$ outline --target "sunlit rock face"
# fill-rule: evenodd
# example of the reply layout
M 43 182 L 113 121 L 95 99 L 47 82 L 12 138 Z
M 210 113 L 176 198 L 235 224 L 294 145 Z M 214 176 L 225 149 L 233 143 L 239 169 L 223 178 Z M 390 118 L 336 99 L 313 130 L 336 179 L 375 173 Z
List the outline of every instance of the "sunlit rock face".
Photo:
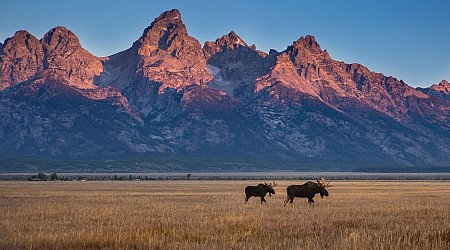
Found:
M 18 31 L 12 38 L 5 40 L 5 46 L 0 56 L 1 60 L 0 65 L 0 80 L 1 78 L 0 90 L 26 81 L 45 76 L 49 76 L 62 79 L 68 84 L 78 88 L 95 88 L 93 81 L 95 76 L 99 76 L 103 70 L 102 67 L 101 59 L 93 55 L 81 47 L 79 40 L 71 31 L 59 26 L 45 34 L 43 38 L 39 40 L 26 31 Z
M 447 81 L 446 80 L 442 80 L 439 84 L 434 84 L 431 86 L 427 88 L 418 88 L 416 89 L 422 92 L 431 96 L 438 97 L 443 99 L 450 100 L 450 83 Z
M 254 161 L 290 162 L 289 168 L 312 170 L 316 166 L 342 170 L 351 170 L 362 167 L 401 166 L 408 168 L 419 166 L 446 167 L 450 161 L 450 118 L 449 83 L 445 81 L 425 89 L 414 89 L 401 80 L 372 71 L 360 64 L 335 61 L 319 44 L 312 35 L 301 37 L 281 52 L 272 50 L 267 54 L 249 45 L 233 31 L 201 47 L 200 43 L 189 35 L 177 9 L 161 13 L 128 49 L 107 57 L 96 57 L 83 48 L 74 33 L 63 27 L 56 27 L 39 39 L 25 31 L 19 31 L 0 45 L 0 155 L 32 156 L 53 159 L 102 159 L 114 157 L 161 155 L 183 159 L 187 156 L 214 159 L 230 159 Z M 188 164 L 180 160 L 176 169 L 184 169 Z M 283 164 L 269 167 L 283 169 Z M 139 166 L 150 166 L 139 161 Z
M 125 51 L 109 57 L 104 66 L 106 71 L 100 80 L 101 84 L 106 85 L 117 86 L 120 90 L 128 87 L 133 80 L 145 81 L 158 85 L 158 92 L 162 93 L 168 88 L 179 90 L 186 86 L 203 84 L 212 80 L 212 77 L 206 65 L 206 61 L 200 44 L 197 40 L 189 35 L 178 10 L 171 10 L 164 13 L 154 20 L 150 26 L 145 29 L 142 36 L 133 44 L 131 48 Z

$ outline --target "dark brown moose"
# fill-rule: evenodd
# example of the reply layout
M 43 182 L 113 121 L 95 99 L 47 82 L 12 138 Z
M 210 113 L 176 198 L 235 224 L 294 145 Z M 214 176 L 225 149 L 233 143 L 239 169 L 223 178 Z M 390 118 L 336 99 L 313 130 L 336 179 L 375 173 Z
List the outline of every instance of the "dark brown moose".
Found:
M 326 187 L 331 187 L 330 182 L 321 177 L 317 178 L 317 183 L 309 181 L 302 185 L 291 185 L 287 187 L 287 197 L 285 201 L 284 200 L 284 205 L 285 207 L 288 202 L 292 204 L 295 197 L 306 198 L 308 199 L 308 203 L 314 205 L 314 201 L 313 199 L 315 195 L 315 194 L 319 193 L 323 199 L 324 196 L 329 196 L 329 194 L 327 190 L 326 191 Z
M 256 186 L 247 186 L 245 189 L 245 195 L 246 195 L 245 199 L 245 203 L 247 203 L 248 199 L 251 197 L 260 197 L 261 201 L 261 204 L 266 202 L 265 198 L 264 198 L 267 193 L 269 193 L 270 198 L 271 196 L 271 194 L 275 194 L 275 190 L 273 188 L 278 185 L 274 182 L 272 183 L 274 184 L 270 183 L 269 184 L 265 183 L 263 184 L 261 183 Z

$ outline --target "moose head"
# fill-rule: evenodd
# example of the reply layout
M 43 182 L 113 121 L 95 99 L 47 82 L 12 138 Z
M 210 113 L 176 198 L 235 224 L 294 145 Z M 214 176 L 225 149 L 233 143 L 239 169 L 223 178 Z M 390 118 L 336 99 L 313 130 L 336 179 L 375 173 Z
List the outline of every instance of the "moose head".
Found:
M 278 184 L 275 182 L 271 182 L 273 183 L 264 183 L 265 186 L 268 187 L 269 196 L 271 197 L 271 194 L 275 194 L 274 186 L 275 188 Z
M 320 176 L 320 177 L 316 179 L 319 186 L 319 192 L 322 199 L 325 196 L 329 196 L 329 194 L 327 190 L 326 191 L 326 187 L 331 187 L 330 183 L 331 182 L 326 180 Z

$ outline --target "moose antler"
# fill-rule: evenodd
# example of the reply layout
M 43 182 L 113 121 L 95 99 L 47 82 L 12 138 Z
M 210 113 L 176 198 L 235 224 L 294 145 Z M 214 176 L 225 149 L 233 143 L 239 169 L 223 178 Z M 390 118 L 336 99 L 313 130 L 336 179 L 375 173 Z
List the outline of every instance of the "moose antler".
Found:
M 278 186 L 278 183 L 274 182 L 273 181 L 272 187 L 274 187 Z
M 321 177 L 317 178 L 317 183 L 322 186 L 325 187 L 331 187 L 330 182 L 331 181 L 326 181 L 323 177 L 319 176 Z

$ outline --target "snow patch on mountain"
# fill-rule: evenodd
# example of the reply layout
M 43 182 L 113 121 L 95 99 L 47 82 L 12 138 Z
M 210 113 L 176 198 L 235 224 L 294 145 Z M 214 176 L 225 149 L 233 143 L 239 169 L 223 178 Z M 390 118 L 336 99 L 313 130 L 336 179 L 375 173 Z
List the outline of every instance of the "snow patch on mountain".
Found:
M 223 80 L 222 76 L 221 75 L 221 69 L 212 65 L 207 64 L 207 66 L 210 72 L 213 77 L 213 81 L 212 81 L 207 84 L 209 88 L 217 89 L 223 91 L 229 95 L 233 96 L 234 94 L 234 90 L 239 84 L 239 82 L 227 81 Z

